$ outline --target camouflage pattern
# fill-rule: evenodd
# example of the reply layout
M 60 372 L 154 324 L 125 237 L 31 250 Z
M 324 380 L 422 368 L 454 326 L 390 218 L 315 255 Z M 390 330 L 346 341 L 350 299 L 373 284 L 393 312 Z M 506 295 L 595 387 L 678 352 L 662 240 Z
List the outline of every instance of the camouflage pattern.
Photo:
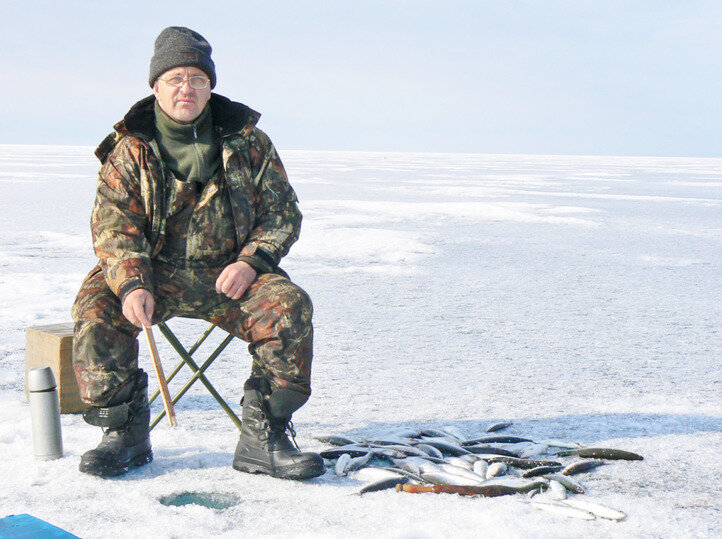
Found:
M 204 319 L 248 342 L 253 361 L 252 376 L 266 377 L 275 389 L 284 387 L 310 395 L 313 332 L 311 300 L 303 290 L 281 274 L 262 273 L 239 300 L 233 300 L 215 291 L 215 281 L 223 268 L 180 269 L 166 263 L 155 263 L 153 267 L 155 283 L 153 324 L 177 316 Z M 104 406 L 119 385 L 138 371 L 138 329 L 123 316 L 120 301 L 107 285 L 99 266 L 84 281 L 73 308 L 73 317 L 75 321 L 74 366 L 82 399 L 94 405 Z
M 121 298 L 135 288 L 152 288 L 152 272 L 151 261 L 162 249 L 165 238 L 168 193 L 164 175 L 165 169 L 153 139 L 155 127 L 152 120 L 154 97 L 150 96 L 136 104 L 95 151 L 102 164 L 98 178 L 97 194 L 91 218 L 91 228 L 94 247 L 110 289 Z M 296 195 L 289 183 L 284 168 L 270 139 L 255 125 L 260 115 L 244 106 L 213 93 L 209 102 L 222 148 L 222 160 L 234 221 L 236 239 L 241 249 L 237 259 L 242 260 L 262 254 L 253 266 L 266 264 L 269 271 L 276 266 L 298 238 L 302 216 L 298 208 Z
M 155 300 L 153 324 L 177 316 L 206 319 L 247 342 L 253 358 L 252 376 L 266 376 L 275 388 L 284 387 L 309 394 L 313 336 L 311 302 L 306 293 L 293 283 L 276 266 L 298 237 L 301 219 L 296 197 L 274 148 L 267 136 L 254 126 L 260 115 L 244 106 L 213 94 L 210 101 L 215 127 L 221 140 L 223 168 L 199 193 L 193 183 L 180 182 L 163 165 L 153 139 L 153 123 L 148 121 L 153 109 L 152 96 L 137 103 L 95 152 L 102 163 L 91 221 L 94 248 L 100 263 L 85 279 L 72 310 L 75 323 L 74 364 L 83 401 L 104 406 L 117 387 L 138 371 L 137 329 L 122 314 L 122 297 L 138 287 L 150 290 Z M 238 301 L 215 291 L 215 282 L 224 268 L 236 260 L 248 261 L 260 275 Z

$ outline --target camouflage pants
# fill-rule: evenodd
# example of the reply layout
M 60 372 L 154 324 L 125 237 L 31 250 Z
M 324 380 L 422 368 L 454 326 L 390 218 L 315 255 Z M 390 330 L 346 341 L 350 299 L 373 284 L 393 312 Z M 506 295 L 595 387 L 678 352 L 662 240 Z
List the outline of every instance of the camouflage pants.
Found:
M 303 290 L 285 277 L 277 274 L 261 274 L 238 301 L 215 291 L 215 281 L 223 268 L 180 269 L 166 264 L 154 264 L 154 324 L 176 316 L 206 320 L 249 343 L 249 350 L 253 359 L 252 376 L 265 376 L 275 388 L 283 387 L 310 394 L 310 381 L 313 337 L 311 300 Z M 96 267 L 84 281 L 75 301 L 72 312 L 75 323 L 74 367 L 82 399 L 91 404 L 104 406 L 123 382 L 138 372 L 138 347 L 137 336 L 140 330 L 123 317 L 119 299 L 108 287 L 100 268 Z

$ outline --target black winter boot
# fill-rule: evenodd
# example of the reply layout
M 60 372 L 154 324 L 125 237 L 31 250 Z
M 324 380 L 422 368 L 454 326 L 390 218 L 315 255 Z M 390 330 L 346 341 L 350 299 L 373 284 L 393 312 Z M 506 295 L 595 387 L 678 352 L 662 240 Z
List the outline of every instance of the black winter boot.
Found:
M 251 378 L 245 383 L 244 390 L 241 435 L 235 451 L 233 465 L 234 469 L 251 473 L 261 473 L 284 479 L 305 479 L 319 476 L 325 472 L 323 460 L 317 453 L 301 452 L 295 442 L 295 434 L 290 420 L 292 413 L 302 406 L 308 399 L 307 395 L 283 388 L 271 392 L 268 382 L 262 378 Z M 294 438 L 293 443 L 288 439 L 287 429 Z
M 92 425 L 103 427 L 103 438 L 98 446 L 82 455 L 79 468 L 81 472 L 104 477 L 121 475 L 129 471 L 131 467 L 141 466 L 153 460 L 149 432 L 150 412 L 147 391 L 147 374 L 140 370 L 138 375 L 127 381 L 122 385 L 106 407 L 92 407 L 83 414 L 84 421 Z

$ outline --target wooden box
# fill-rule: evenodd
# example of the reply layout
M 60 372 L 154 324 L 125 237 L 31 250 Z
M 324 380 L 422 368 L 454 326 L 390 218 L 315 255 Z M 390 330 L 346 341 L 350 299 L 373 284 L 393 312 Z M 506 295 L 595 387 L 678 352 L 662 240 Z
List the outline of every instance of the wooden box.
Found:
M 26 397 L 28 393 L 27 382 L 27 372 L 34 367 L 50 366 L 57 382 L 61 413 L 76 413 L 84 411 L 89 406 L 81 401 L 72 363 L 73 333 L 73 322 L 31 327 L 26 329 L 26 382 L 25 387 Z

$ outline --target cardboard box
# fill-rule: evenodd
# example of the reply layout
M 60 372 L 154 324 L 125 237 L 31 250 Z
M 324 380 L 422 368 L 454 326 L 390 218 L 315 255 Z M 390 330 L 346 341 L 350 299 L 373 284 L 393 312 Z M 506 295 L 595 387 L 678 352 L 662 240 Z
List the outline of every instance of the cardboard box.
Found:
M 26 328 L 26 382 L 25 387 L 26 397 L 28 393 L 27 380 L 27 372 L 34 367 L 50 366 L 57 382 L 61 413 L 77 413 L 86 410 L 88 405 L 81 401 L 74 371 L 72 365 L 73 329 L 73 322 L 32 327 Z

